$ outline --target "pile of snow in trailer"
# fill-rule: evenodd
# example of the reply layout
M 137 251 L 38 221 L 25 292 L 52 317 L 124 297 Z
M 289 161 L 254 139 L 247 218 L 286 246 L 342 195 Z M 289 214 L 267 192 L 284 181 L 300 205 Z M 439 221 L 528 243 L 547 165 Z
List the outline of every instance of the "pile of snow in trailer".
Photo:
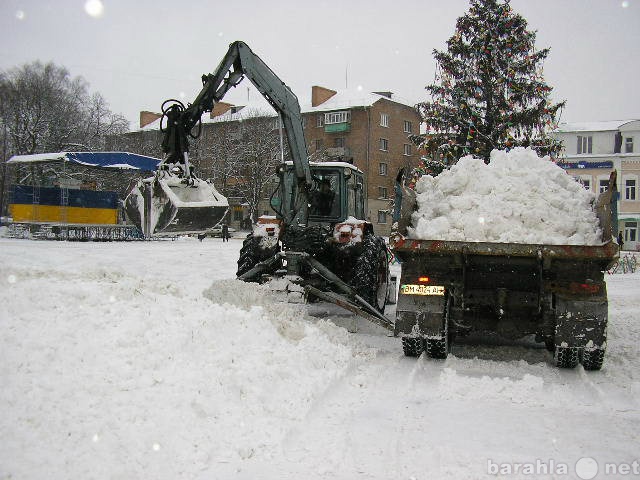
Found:
M 494 150 L 491 154 L 489 165 L 482 160 L 468 156 L 461 159 L 453 166 L 436 177 L 424 176 L 419 179 L 416 185 L 418 210 L 412 216 L 413 227 L 408 228 L 409 236 L 414 239 L 538 244 L 593 245 L 601 244 L 601 232 L 596 215 L 593 209 L 594 195 L 546 157 L 540 159 L 534 150 L 518 148 L 508 152 Z

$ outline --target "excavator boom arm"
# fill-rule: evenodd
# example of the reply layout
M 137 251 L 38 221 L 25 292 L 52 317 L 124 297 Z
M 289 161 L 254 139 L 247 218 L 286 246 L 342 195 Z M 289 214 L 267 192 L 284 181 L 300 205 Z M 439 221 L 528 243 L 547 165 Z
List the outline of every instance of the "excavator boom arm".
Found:
M 306 224 L 308 219 L 309 190 L 312 182 L 306 143 L 304 136 L 302 117 L 297 97 L 291 90 L 244 42 L 238 41 L 231 44 L 227 53 L 214 72 L 202 76 L 203 86 L 196 98 L 181 114 L 177 119 L 169 123 L 165 132 L 165 139 L 169 138 L 173 140 L 164 142 L 168 145 L 166 152 L 170 158 L 183 158 L 185 152 L 188 148 L 187 136 L 198 123 L 205 112 L 210 112 L 232 87 L 237 86 L 245 75 L 278 113 L 282 122 L 289 146 L 297 178 L 296 208 L 294 210 L 293 217 L 285 220 L 291 223 L 294 219 L 299 223 Z

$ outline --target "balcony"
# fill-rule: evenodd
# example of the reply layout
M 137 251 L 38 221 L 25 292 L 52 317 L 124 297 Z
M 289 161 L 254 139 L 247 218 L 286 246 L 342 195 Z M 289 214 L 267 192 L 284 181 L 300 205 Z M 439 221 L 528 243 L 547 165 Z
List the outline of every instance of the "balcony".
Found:
M 341 122 L 343 123 L 339 123 L 325 124 L 324 129 L 325 133 L 329 133 L 346 132 L 350 131 L 350 122 Z

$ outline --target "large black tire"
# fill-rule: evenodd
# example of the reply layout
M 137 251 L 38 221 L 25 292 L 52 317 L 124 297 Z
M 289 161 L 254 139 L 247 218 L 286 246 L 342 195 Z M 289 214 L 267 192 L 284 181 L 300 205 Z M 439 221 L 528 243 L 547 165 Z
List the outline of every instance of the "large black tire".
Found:
M 575 347 L 570 347 L 556 346 L 555 351 L 554 359 L 557 367 L 562 368 L 567 368 L 571 369 L 576 367 L 578 365 L 580 357 L 580 349 Z
M 448 347 L 448 339 L 445 335 L 445 337 L 431 338 L 426 338 L 425 342 L 427 357 L 435 359 L 446 359 L 448 355 L 449 348 Z
M 365 237 L 363 241 L 362 251 L 354 266 L 351 285 L 361 297 L 383 314 L 386 305 L 387 297 L 387 292 L 389 285 L 389 265 L 386 246 L 383 238 L 370 234 Z
M 416 357 L 420 356 L 424 349 L 424 345 L 422 337 L 402 337 L 402 341 L 403 351 L 405 356 Z
M 272 257 L 277 254 L 280 250 L 279 244 L 276 242 L 274 246 L 265 248 L 263 238 L 261 237 L 256 237 L 252 234 L 249 234 L 243 242 L 243 244 L 237 264 L 238 268 L 236 275 L 237 277 L 249 271 L 258 263 Z M 280 267 L 281 263 L 280 261 L 270 272 L 263 272 L 266 273 L 272 273 Z M 258 281 L 257 280 L 248 280 L 251 281 Z
M 449 319 L 452 297 L 448 292 L 447 294 L 445 308 L 443 315 L 443 320 L 442 328 L 439 336 L 430 336 L 424 339 L 425 349 L 427 357 L 434 359 L 446 359 L 450 350 L 451 342 L 449 327 Z
M 602 366 L 604 358 L 605 352 L 605 348 L 598 348 L 589 350 L 585 349 L 583 353 L 582 360 L 582 365 L 585 370 L 600 370 Z

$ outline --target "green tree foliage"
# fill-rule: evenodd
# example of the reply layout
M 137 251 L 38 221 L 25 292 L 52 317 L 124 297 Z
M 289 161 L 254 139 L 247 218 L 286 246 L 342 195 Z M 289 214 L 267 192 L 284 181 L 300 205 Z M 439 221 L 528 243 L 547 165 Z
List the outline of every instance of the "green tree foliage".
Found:
M 544 82 L 542 65 L 550 49 L 535 50 L 535 32 L 527 31 L 527 21 L 511 9 L 508 0 L 471 0 L 470 10 L 457 20 L 455 33 L 447 42 L 447 51 L 434 50 L 437 67 L 435 83 L 426 87 L 432 100 L 417 105 L 428 129 L 426 135 L 420 138 L 423 147 L 431 158 L 453 163 L 463 156 L 469 154 L 488 160 L 492 149 L 507 149 L 517 146 L 531 147 L 541 154 L 553 154 L 560 150 L 560 144 L 547 133 L 556 126 L 557 116 L 564 102 L 553 104 L 550 100 L 551 87 Z

